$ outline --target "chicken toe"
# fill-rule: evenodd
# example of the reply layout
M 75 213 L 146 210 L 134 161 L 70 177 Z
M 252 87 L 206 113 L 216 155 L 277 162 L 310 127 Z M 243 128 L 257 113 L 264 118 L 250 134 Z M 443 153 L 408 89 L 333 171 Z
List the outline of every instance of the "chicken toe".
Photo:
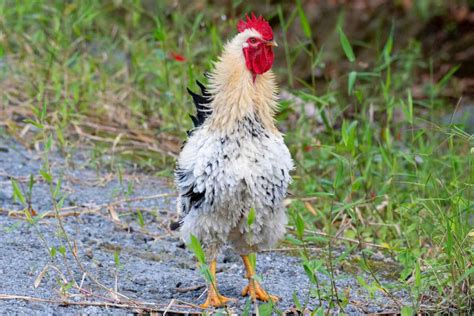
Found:
M 211 289 L 208 294 L 206 301 L 202 304 L 199 306 L 203 308 L 216 307 L 222 307 L 224 306 L 229 302 L 234 300 L 230 298 L 228 298 L 219 294 L 212 290 Z
M 250 279 L 248 285 L 246 285 L 242 291 L 242 296 L 250 296 L 253 301 L 258 300 L 266 302 L 271 301 L 275 303 L 280 299 L 277 296 L 271 295 L 266 292 L 256 280 Z

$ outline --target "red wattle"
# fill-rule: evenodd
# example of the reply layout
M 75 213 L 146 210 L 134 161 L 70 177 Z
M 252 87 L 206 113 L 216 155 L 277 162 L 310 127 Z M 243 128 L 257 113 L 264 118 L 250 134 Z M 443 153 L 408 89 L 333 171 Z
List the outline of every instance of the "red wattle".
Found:
M 274 59 L 274 55 L 273 51 L 271 47 L 262 45 L 256 48 L 246 48 L 243 50 L 247 68 L 255 75 L 264 73 L 271 69 Z

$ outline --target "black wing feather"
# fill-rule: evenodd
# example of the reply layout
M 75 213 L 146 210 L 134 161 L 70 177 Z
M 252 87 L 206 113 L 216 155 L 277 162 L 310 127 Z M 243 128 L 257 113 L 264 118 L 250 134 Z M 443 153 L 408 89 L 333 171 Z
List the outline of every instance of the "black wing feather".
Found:
M 197 80 L 196 79 L 196 84 L 200 87 L 202 95 L 204 96 L 202 97 L 210 98 L 210 96 L 211 96 L 207 90 L 207 89 L 202 83 Z
M 188 181 L 194 178 L 192 170 L 183 169 L 178 166 L 175 171 L 175 180 L 178 186 L 180 193 L 180 207 L 181 211 L 180 218 L 176 221 L 172 221 L 170 224 L 170 229 L 175 230 L 179 228 L 183 223 L 183 219 L 193 208 L 197 208 L 205 201 L 206 197 L 206 189 L 200 192 L 196 189 L 196 185 L 194 181 Z
M 212 111 L 210 105 L 212 98 L 211 94 L 207 90 L 205 86 L 197 80 L 196 83 L 199 87 L 201 91 L 201 96 L 187 88 L 188 93 L 191 95 L 197 111 L 196 115 L 189 115 L 193 123 L 194 127 L 193 129 L 187 132 L 190 137 L 194 130 L 203 124 L 207 118 L 211 115 Z M 193 207 L 199 207 L 205 199 L 205 190 L 202 192 L 194 192 L 195 185 L 193 184 L 181 186 L 182 195 L 181 206 L 183 213 L 181 216 L 185 216 Z M 175 176 L 177 183 L 186 183 L 186 177 L 192 177 L 192 171 L 182 169 L 178 167 L 175 171 Z M 182 218 L 175 222 L 170 222 L 170 230 L 177 230 L 182 224 Z
M 209 105 L 212 99 L 210 94 L 202 83 L 197 80 L 195 81 L 200 88 L 202 96 L 192 91 L 188 87 L 187 90 L 191 96 L 195 105 L 197 111 L 196 116 L 190 115 L 190 117 L 194 125 L 194 128 L 200 127 L 211 114 L 211 109 Z M 189 131 L 188 134 L 190 135 L 193 131 Z
M 190 114 L 189 113 L 189 117 L 190 117 L 192 121 L 194 126 L 198 126 L 199 124 L 199 122 L 196 117 Z

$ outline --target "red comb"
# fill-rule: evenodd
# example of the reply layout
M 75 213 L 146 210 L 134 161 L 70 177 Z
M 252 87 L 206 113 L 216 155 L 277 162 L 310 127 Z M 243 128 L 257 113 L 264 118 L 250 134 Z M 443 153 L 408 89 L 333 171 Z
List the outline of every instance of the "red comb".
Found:
M 273 32 L 271 27 L 267 21 L 261 16 L 257 18 L 253 12 L 252 12 L 250 18 L 246 13 L 246 21 L 242 20 L 238 21 L 237 28 L 239 32 L 240 33 L 246 30 L 247 29 L 253 29 L 260 33 L 262 36 L 264 40 L 272 40 L 273 38 Z

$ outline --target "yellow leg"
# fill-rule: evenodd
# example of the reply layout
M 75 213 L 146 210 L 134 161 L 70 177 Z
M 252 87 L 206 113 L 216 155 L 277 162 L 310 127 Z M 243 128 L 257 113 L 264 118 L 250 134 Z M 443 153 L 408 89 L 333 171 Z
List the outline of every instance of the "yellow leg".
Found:
M 267 293 L 255 279 L 255 272 L 253 268 L 247 255 L 241 255 L 246 271 L 246 276 L 249 280 L 249 284 L 245 286 L 242 292 L 242 296 L 245 296 L 249 295 L 253 301 L 259 300 L 267 302 L 268 301 L 276 302 L 279 300 L 277 296 L 271 295 Z
M 210 266 L 210 270 L 212 277 L 212 281 L 208 286 L 208 295 L 206 300 L 201 306 L 202 308 L 215 307 L 220 307 L 225 306 L 228 302 L 232 300 L 232 299 L 226 297 L 219 294 L 217 287 L 216 272 L 216 261 L 215 259 L 211 262 Z

